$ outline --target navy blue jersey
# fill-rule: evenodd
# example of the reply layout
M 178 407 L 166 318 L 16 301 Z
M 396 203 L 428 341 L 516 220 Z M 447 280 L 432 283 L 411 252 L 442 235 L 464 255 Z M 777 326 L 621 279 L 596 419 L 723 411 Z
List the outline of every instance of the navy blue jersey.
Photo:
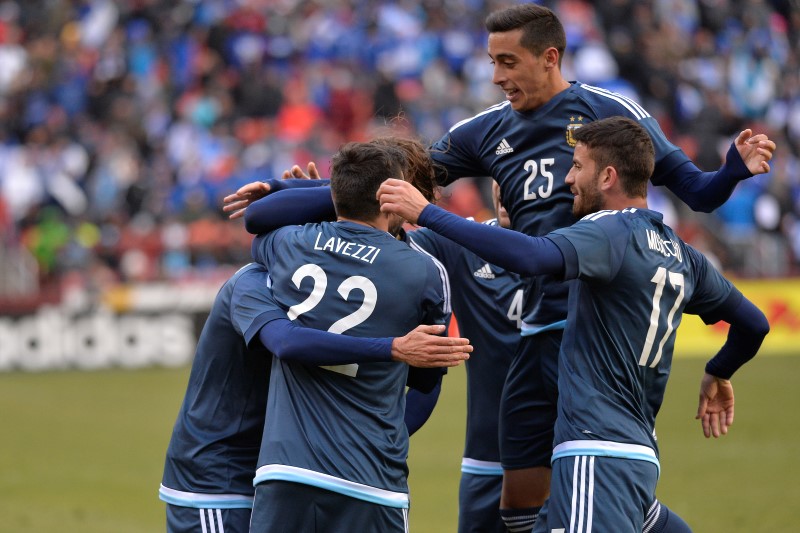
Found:
M 583 124 L 599 119 L 620 115 L 636 120 L 651 133 L 657 159 L 652 183 L 666 185 L 682 198 L 688 194 L 679 172 L 673 175 L 671 171 L 689 159 L 678 148 L 667 140 L 656 121 L 641 106 L 624 96 L 573 81 L 570 87 L 557 95 L 540 108 L 527 112 L 514 111 L 509 102 L 505 101 L 453 126 L 431 149 L 432 158 L 445 169 L 443 184 L 461 177 L 492 176 L 501 186 L 503 204 L 509 213 L 513 229 L 532 236 L 541 236 L 553 230 L 569 226 L 575 221 L 572 214 L 573 196 L 564 181 L 571 167 L 575 143 L 571 133 Z M 531 334 L 548 327 L 563 326 L 567 308 L 567 288 L 551 276 L 536 277 L 525 304 L 523 334 Z
M 188 507 L 223 508 L 248 508 L 252 506 L 253 487 L 252 483 L 264 424 L 271 360 L 271 354 L 255 343 L 248 349 L 248 343 L 263 325 L 274 318 L 285 318 L 285 313 L 271 299 L 267 286 L 267 273 L 259 264 L 250 264 L 241 269 L 225 283 L 218 293 L 199 339 L 184 400 L 178 415 L 167 451 L 160 498 L 168 503 Z M 254 305 L 239 305 L 247 301 Z
M 408 507 L 407 470 L 408 435 L 403 421 L 405 384 L 408 368 L 404 363 L 384 362 L 324 367 L 273 360 L 265 429 L 255 482 L 285 480 L 312 485 L 387 506 Z M 271 273 L 273 295 L 290 317 L 305 326 L 353 336 L 386 337 L 401 336 L 421 324 L 444 324 L 449 316 L 449 301 L 444 282 L 446 275 L 430 258 L 416 252 L 384 231 L 351 222 L 322 223 L 282 228 L 254 241 L 254 257 L 266 263 Z
M 519 330 L 521 323 L 524 284 L 519 275 L 505 270 L 482 259 L 472 252 L 426 228 L 407 233 L 407 239 L 412 247 L 434 256 L 445 266 L 453 286 L 452 305 L 461 335 L 470 339 L 474 352 L 466 364 L 468 385 L 466 435 L 462 470 L 469 473 L 482 474 L 502 474 L 497 436 L 501 393 L 512 358 L 519 340 Z M 488 225 L 498 225 L 494 219 L 484 223 Z
M 620 211 L 601 211 L 585 217 L 573 226 L 548 235 L 564 254 L 566 279 L 577 279 L 570 294 L 570 315 L 564 334 L 559 366 L 559 400 L 553 460 L 566 455 L 608 455 L 648 460 L 658 464 L 655 431 L 655 419 L 661 405 L 671 365 L 676 330 L 684 312 L 705 315 L 722 305 L 734 287 L 698 252 L 683 242 L 663 223 L 661 214 L 649 210 L 631 208 Z

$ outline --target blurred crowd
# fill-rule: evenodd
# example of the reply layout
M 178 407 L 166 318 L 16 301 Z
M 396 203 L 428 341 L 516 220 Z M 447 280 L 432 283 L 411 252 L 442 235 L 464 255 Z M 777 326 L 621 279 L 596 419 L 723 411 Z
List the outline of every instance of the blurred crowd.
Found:
M 293 164 L 314 160 L 325 173 L 331 155 L 343 141 L 367 139 L 388 126 L 433 142 L 452 124 L 502 100 L 502 92 L 492 84 L 483 19 L 488 12 L 509 3 L 490 0 L 116 0 L 0 0 L 0 221 L 2 236 L 0 295 L 17 295 L 68 282 L 96 286 L 125 281 L 177 280 L 209 276 L 249 260 L 249 239 L 240 224 L 228 221 L 221 210 L 221 198 L 249 181 L 275 177 Z M 717 168 L 732 139 L 746 126 L 767 134 L 779 144 L 770 173 L 741 183 L 728 203 L 712 215 L 692 215 L 661 190 L 652 191 L 653 207 L 663 211 L 689 240 L 716 258 L 727 272 L 741 276 L 782 276 L 796 274 L 800 265 L 800 3 L 796 0 L 608 0 L 600 2 L 558 0 L 543 3 L 557 11 L 567 30 L 568 48 L 563 67 L 566 77 L 623 92 L 644 104 L 669 136 L 705 171 Z M 444 195 L 449 207 L 460 214 L 487 218 L 487 181 L 460 181 Z

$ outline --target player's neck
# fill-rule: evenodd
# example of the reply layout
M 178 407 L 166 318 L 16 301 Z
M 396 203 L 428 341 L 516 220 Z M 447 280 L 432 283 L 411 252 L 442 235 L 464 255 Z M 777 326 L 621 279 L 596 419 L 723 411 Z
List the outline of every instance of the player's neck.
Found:
M 607 198 L 603 208 L 607 210 L 616 210 L 621 211 L 627 208 L 645 209 L 649 209 L 646 197 L 636 197 L 620 196 L 612 199 Z
M 389 223 L 388 219 L 384 216 L 379 216 L 374 219 L 370 220 L 361 220 L 338 216 L 336 221 L 344 221 L 371 227 L 382 231 L 389 232 Z

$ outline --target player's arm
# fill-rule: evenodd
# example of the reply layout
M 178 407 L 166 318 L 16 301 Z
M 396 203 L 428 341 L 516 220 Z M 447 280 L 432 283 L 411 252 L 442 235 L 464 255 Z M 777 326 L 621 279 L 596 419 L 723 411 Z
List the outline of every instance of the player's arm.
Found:
M 657 163 L 653 178 L 653 183 L 666 186 L 691 208 L 696 211 L 709 212 L 720 206 L 729 198 L 739 181 L 770 170 L 769 162 L 776 147 L 775 143 L 767 138 L 764 134 L 753 135 L 753 131 L 748 129 L 741 132 L 728 150 L 725 161 L 721 168 L 714 172 L 702 172 L 682 151 L 675 151 Z
M 318 365 L 333 365 L 359 363 L 396 361 L 423 368 L 456 366 L 468 358 L 472 348 L 467 338 L 441 337 L 445 325 L 421 325 L 402 337 L 384 338 L 356 337 L 336 334 L 297 325 L 286 318 L 271 320 L 261 327 L 258 336 L 261 343 L 279 359 L 289 360 Z
M 264 197 L 271 193 L 288 188 L 303 187 L 314 187 L 328 184 L 328 180 L 321 180 L 315 164 L 311 161 L 308 166 L 309 174 L 304 174 L 300 167 L 296 165 L 290 170 L 284 171 L 282 179 L 270 179 L 248 183 L 240 188 L 235 192 L 223 198 L 223 211 L 229 213 L 229 219 L 235 219 L 244 216 L 245 209 L 255 201 Z
M 407 384 L 409 389 L 406 395 L 406 403 L 404 419 L 410 436 L 424 425 L 431 415 L 440 395 L 442 379 L 444 375 L 443 369 L 428 369 L 410 368 Z
M 402 180 L 389 179 L 381 185 L 378 191 L 382 211 L 398 214 L 410 222 L 427 227 L 473 252 L 485 260 L 510 271 L 525 275 L 552 274 L 563 275 L 565 267 L 564 258 L 559 248 L 548 238 L 532 237 L 497 226 L 491 226 L 464 219 L 427 202 L 418 191 Z
M 310 188 L 290 188 L 269 195 L 251 204 L 244 213 L 245 228 L 249 233 L 256 234 L 266 233 L 287 225 L 295 225 L 335 219 L 335 211 L 329 186 Z M 286 180 L 291 181 L 307 182 L 312 180 Z
M 708 325 L 721 320 L 730 324 L 726 342 L 716 355 L 707 363 L 702 381 L 696 418 L 701 420 L 704 435 L 718 437 L 726 433 L 734 418 L 734 400 L 733 389 L 730 379 L 739 368 L 755 356 L 770 328 L 769 324 L 764 314 L 750 301 L 734 288 L 726 300 L 710 314 L 700 315 Z

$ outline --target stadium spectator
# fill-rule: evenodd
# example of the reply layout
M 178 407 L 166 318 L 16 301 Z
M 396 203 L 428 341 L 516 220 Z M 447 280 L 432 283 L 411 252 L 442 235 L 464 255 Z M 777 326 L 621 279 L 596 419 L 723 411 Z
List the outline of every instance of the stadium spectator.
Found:
M 723 320 L 731 325 L 726 343 L 708 363 L 702 381 L 697 415 L 706 437 L 726 434 L 734 416 L 734 400 L 730 377 L 757 352 L 770 327 L 764 315 L 694 249 L 684 243 L 647 204 L 647 183 L 653 172 L 655 151 L 650 133 L 637 122 L 624 116 L 596 120 L 574 132 L 577 143 L 567 182 L 574 197 L 573 213 L 581 221 L 538 238 L 467 221 L 432 205 L 400 180 L 389 180 L 379 188 L 380 208 L 432 229 L 495 263 L 526 276 L 550 274 L 573 282 L 566 328 L 559 358 L 558 409 L 554 441 L 552 491 L 533 530 L 537 532 L 559 530 L 582 531 L 591 529 L 637 533 L 649 529 L 658 518 L 655 491 L 660 469 L 654 422 L 661 405 L 671 365 L 676 328 L 683 312 L 698 314 L 708 325 Z
M 407 4 L 312 3 L 250 4 L 153 0 L 142 2 L 70 2 L 58 0 L 44 4 L 7 0 L 0 3 L 0 173 L 0 195 L 10 214 L 16 236 L 39 224 L 41 208 L 52 204 L 65 225 L 74 230 L 78 218 L 98 227 L 103 237 L 98 243 L 70 242 L 62 246 L 82 248 L 79 264 L 56 257 L 57 268 L 40 268 L 42 284 L 57 284 L 68 271 L 86 280 L 87 265 L 101 263 L 114 270 L 128 251 L 112 243 L 125 225 L 142 214 L 156 227 L 186 225 L 200 217 L 222 226 L 216 205 L 222 194 L 265 174 L 274 175 L 298 160 L 324 161 L 343 142 L 364 134 L 401 110 L 413 133 L 432 140 L 444 129 L 496 100 L 483 47 L 485 32 L 480 21 L 495 4 L 479 0 L 454 7 L 435 1 L 426 3 L 426 10 Z M 755 111 L 784 147 L 787 163 L 760 181 L 793 181 L 787 171 L 800 164 L 800 131 L 792 117 L 800 92 L 796 79 L 800 57 L 800 15 L 786 2 L 658 2 L 557 0 L 545 3 L 568 19 L 571 42 L 564 70 L 579 77 L 592 74 L 579 66 L 605 48 L 603 73 L 595 83 L 634 97 L 659 118 L 665 131 L 683 147 L 697 145 L 699 167 L 714 168 L 721 159 L 719 147 L 753 113 L 734 100 L 734 84 L 746 78 L 733 67 L 734 50 L 739 64 L 771 63 L 778 72 L 760 80 L 776 98 Z M 238 244 L 215 243 L 210 255 L 187 248 L 179 271 L 163 253 L 145 273 L 148 279 L 168 279 L 216 268 L 232 269 L 247 260 Z M 319 110 L 313 131 L 299 141 L 294 130 L 280 131 L 276 117 L 290 108 L 283 95 L 289 79 L 306 87 L 306 106 Z M 349 99 L 357 86 L 359 106 L 342 117 L 330 103 Z M 51 159 L 47 169 L 38 161 L 42 152 L 56 152 L 64 139 L 72 148 Z M 725 120 L 710 120 L 695 113 L 722 104 Z M 682 218 L 713 226 L 714 216 L 692 215 L 677 205 Z M 125 153 L 117 166 L 108 166 L 109 142 Z M 755 265 L 755 272 L 734 261 L 723 266 L 748 275 L 759 274 L 765 265 Z M 67 180 L 48 177 L 52 164 L 66 169 Z M 784 242 L 794 242 L 792 223 L 781 226 Z M 781 271 L 791 273 L 800 263 L 795 253 Z M 799 208 L 793 204 L 788 218 L 798 218 Z M 490 195 L 486 186 L 481 191 L 488 207 Z M 756 247 L 758 234 L 744 246 Z M 616 67 L 619 79 L 608 78 Z

